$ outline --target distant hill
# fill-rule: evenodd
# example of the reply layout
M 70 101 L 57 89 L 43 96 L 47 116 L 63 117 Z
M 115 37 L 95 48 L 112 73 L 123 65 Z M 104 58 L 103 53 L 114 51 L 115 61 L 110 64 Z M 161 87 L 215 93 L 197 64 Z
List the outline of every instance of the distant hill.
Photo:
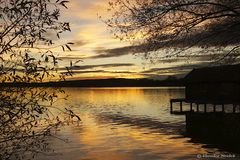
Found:
M 166 80 L 162 80 L 142 79 L 123 79 L 119 78 L 121 79 L 103 79 L 83 80 L 77 80 L 65 81 L 55 82 L 35 83 L 0 83 L 0 87 L 146 87 L 175 86 L 183 86 L 183 81 L 182 79 Z

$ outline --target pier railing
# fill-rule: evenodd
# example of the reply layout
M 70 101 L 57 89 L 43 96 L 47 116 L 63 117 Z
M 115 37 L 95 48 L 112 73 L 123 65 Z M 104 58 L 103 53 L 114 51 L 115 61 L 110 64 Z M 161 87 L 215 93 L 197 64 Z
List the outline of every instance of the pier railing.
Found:
M 217 112 L 217 108 L 221 107 L 221 112 L 225 112 L 226 106 L 228 109 L 228 113 L 229 111 L 229 107 L 232 106 L 230 112 L 232 113 L 236 113 L 238 107 L 238 112 L 240 112 L 240 102 L 222 101 L 205 101 L 197 100 L 179 99 L 171 99 L 170 102 L 170 113 L 173 114 L 185 114 L 188 112 L 202 112 L 207 113 L 209 110 L 209 108 L 213 108 L 211 112 Z M 175 108 L 174 104 L 175 104 L 178 103 L 179 105 L 179 107 Z M 183 104 L 184 103 L 188 104 L 189 107 L 187 109 L 185 104 L 185 107 Z M 199 108 L 203 106 L 203 111 Z M 195 104 L 195 108 L 194 106 Z

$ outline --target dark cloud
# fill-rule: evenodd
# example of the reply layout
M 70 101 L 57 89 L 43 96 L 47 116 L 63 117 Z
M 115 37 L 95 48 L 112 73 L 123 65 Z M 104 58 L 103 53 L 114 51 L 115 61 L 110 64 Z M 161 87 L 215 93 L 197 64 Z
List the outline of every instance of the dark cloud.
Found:
M 77 47 L 82 46 L 83 46 L 90 43 L 89 41 L 83 40 L 75 40 L 73 41 L 74 45 L 75 46 L 79 46 Z
M 197 46 L 212 47 L 222 47 L 232 45 L 236 45 L 240 43 L 240 35 L 239 30 L 240 28 L 239 19 L 235 19 L 237 20 L 229 20 L 231 21 L 226 20 L 218 23 L 214 23 L 214 24 L 209 26 L 207 30 L 201 32 L 197 32 L 189 35 L 189 36 L 185 38 L 181 38 L 177 40 L 176 39 L 176 44 L 178 43 L 183 45 L 184 46 L 188 44 Z
M 148 41 L 150 42 L 137 45 L 122 47 L 110 49 L 103 49 L 105 48 L 96 49 L 95 51 L 98 55 L 90 57 L 93 58 L 102 58 L 117 57 L 130 54 L 137 53 L 144 53 L 153 51 L 164 50 L 162 51 L 172 48 L 177 48 L 180 50 L 174 50 L 172 54 L 168 53 L 170 57 L 175 57 L 173 53 L 188 51 L 188 53 L 183 53 L 193 58 L 199 58 L 201 61 L 201 58 L 208 59 L 212 59 L 211 55 L 211 52 L 215 53 L 218 51 L 211 48 L 216 48 L 216 49 L 229 46 L 235 46 L 240 44 L 240 25 L 239 20 L 235 21 L 225 21 L 220 24 L 214 24 L 210 26 L 206 30 L 199 32 L 201 31 L 192 32 L 184 36 L 179 36 L 172 39 L 172 35 L 164 35 L 170 37 L 165 40 L 161 40 L 163 35 L 159 35 L 159 37 L 154 37 Z M 188 50 L 195 47 L 202 50 L 197 53 L 203 55 L 203 56 L 196 57 L 195 55 L 192 55 L 193 50 Z M 181 60 L 181 57 L 177 57 L 176 59 L 163 59 L 163 61 L 168 62 L 172 62 Z M 200 52 L 204 50 L 209 52 Z M 223 54 L 219 54 L 220 57 L 224 54 L 222 51 Z M 216 59 L 218 59 L 219 57 L 212 57 Z M 181 55 L 180 53 L 175 55 Z
M 121 67 L 128 67 L 135 66 L 135 64 L 131 63 L 114 63 L 112 64 L 104 64 L 92 65 L 88 65 L 74 66 L 70 69 L 75 70 L 84 70 L 98 68 L 106 68 Z M 60 68 L 60 70 L 65 70 L 65 68 Z
M 206 62 L 210 62 L 214 60 L 223 56 L 223 54 L 210 53 L 202 54 L 192 52 L 190 53 L 188 54 L 190 55 L 180 55 L 176 57 L 163 58 L 158 60 L 157 61 L 157 62 L 164 63 L 168 63 L 185 62 L 191 62 L 195 61 Z
M 106 73 L 121 74 L 133 74 L 137 72 L 123 71 L 113 71 L 99 70 L 94 70 L 80 71 L 76 70 L 78 71 L 73 71 L 74 74 L 79 74 L 94 73 Z M 62 73 L 66 73 L 68 72 L 64 72 Z
M 192 70 L 192 69 L 202 67 L 207 66 L 210 64 L 206 62 L 202 62 L 200 63 L 192 64 L 184 65 L 180 65 L 171 67 L 159 68 L 152 68 L 148 70 L 143 71 L 140 73 L 147 74 L 155 73 L 162 74 L 168 73 L 177 74 L 186 74 Z
M 68 55 L 70 56 L 66 55 L 68 56 L 62 56 L 58 57 L 59 59 L 64 60 L 80 60 L 84 59 L 84 56 L 72 56 Z
M 148 39 L 148 43 L 142 44 L 140 46 L 140 51 L 155 51 L 161 49 L 177 48 L 182 49 L 188 49 L 194 47 L 198 47 L 204 49 L 209 49 L 209 47 L 218 47 L 216 48 L 222 47 L 238 45 L 240 42 L 240 35 L 239 31 L 240 27 L 239 20 L 235 21 L 225 21 L 219 24 L 219 23 L 211 25 L 205 30 L 198 30 L 190 32 L 187 34 L 177 36 L 173 35 L 157 35 Z
M 86 70 L 88 69 L 92 69 L 97 68 L 98 65 L 94 65 L 92 66 L 88 65 L 83 67 L 84 69 L 81 70 L 77 68 L 73 69 L 74 70 L 74 74 L 78 74 L 95 73 L 105 73 L 118 74 L 116 73 L 123 74 L 130 74 L 145 76 L 143 77 L 154 79 L 158 79 L 160 80 L 168 78 L 169 75 L 173 75 L 177 77 L 177 78 L 181 78 L 183 77 L 194 68 L 197 68 L 202 67 L 205 65 L 207 65 L 207 63 L 200 63 L 198 64 L 192 64 L 181 66 L 177 66 L 161 68 L 151 68 L 151 69 L 140 72 L 122 71 L 116 71 L 98 70 Z M 105 66 L 101 68 L 107 68 L 111 66 L 113 64 L 108 64 L 110 65 L 102 65 Z
M 80 74 L 93 73 L 103 73 L 106 71 L 102 70 L 89 70 L 85 71 L 73 71 L 74 74 Z M 64 72 L 62 73 L 66 73 L 68 72 Z
M 135 52 L 136 52 L 137 47 L 135 46 L 126 46 L 124 47 L 114 48 L 112 49 L 98 48 L 95 49 L 95 53 L 97 53 L 97 55 L 89 57 L 89 58 L 94 59 L 101 58 L 105 58 L 118 57 L 134 53 Z
M 194 68 L 197 68 L 202 67 L 208 63 L 200 63 L 198 64 L 191 64 L 183 66 L 179 66 L 160 68 L 152 68 L 148 70 L 140 72 L 124 71 L 110 71 L 101 69 L 97 70 L 90 70 L 92 69 L 100 67 L 100 68 L 104 68 L 120 66 L 124 66 L 127 64 L 112 64 L 94 65 L 88 65 L 76 67 L 73 68 L 73 73 L 76 74 L 99 73 L 97 74 L 105 73 L 116 74 L 120 74 L 139 75 L 152 79 L 157 79 L 162 80 L 167 78 L 171 75 L 173 75 L 177 77 L 177 78 L 181 78 L 183 77 Z

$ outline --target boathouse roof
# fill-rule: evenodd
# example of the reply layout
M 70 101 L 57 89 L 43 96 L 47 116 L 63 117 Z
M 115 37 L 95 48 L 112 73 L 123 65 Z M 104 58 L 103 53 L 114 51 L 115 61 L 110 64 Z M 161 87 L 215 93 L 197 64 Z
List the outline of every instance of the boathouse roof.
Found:
M 240 64 L 236 64 L 238 65 L 226 65 L 222 66 L 206 67 L 197 69 L 193 69 L 188 75 L 186 75 L 184 79 L 186 84 L 193 83 L 240 83 Z

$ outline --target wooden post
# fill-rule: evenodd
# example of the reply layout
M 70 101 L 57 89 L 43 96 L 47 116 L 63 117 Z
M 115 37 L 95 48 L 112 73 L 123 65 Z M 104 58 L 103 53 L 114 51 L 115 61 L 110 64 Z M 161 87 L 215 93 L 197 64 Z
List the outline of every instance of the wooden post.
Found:
M 216 105 L 214 103 L 213 108 L 213 112 L 216 112 Z
M 233 104 L 233 113 L 237 112 L 236 111 L 236 106 L 237 105 Z
M 197 102 L 197 112 L 199 112 L 199 104 Z
M 225 112 L 224 104 L 222 104 L 222 112 Z
M 191 102 L 190 105 L 190 111 L 193 111 L 193 106 Z
M 206 114 L 207 110 L 207 104 L 205 102 L 204 107 L 204 111 Z
M 184 111 L 183 110 L 182 105 L 182 101 L 180 101 L 180 112 Z
M 170 113 L 173 113 L 173 103 L 174 102 L 170 101 Z

